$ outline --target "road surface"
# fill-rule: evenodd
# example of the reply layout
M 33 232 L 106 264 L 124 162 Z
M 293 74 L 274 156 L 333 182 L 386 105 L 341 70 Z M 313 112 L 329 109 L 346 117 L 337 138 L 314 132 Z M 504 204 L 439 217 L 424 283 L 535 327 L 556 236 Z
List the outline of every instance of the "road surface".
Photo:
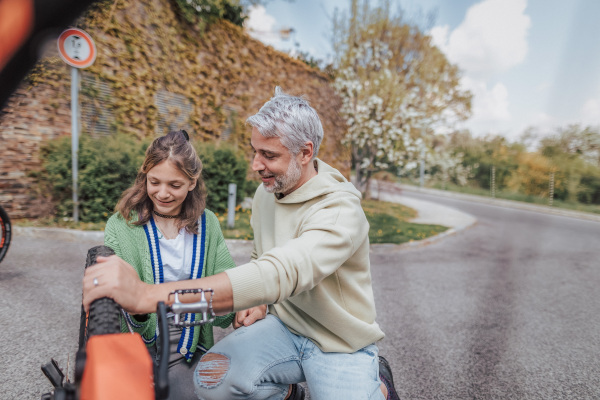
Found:
M 447 198 L 439 198 L 405 191 L 403 195 L 453 207 L 476 217 L 477 223 L 423 247 L 372 246 L 372 267 L 379 322 L 387 336 L 378 346 L 391 363 L 400 397 L 406 399 L 590 399 L 600 397 L 600 271 L 598 243 L 600 223 Z M 0 266 L 0 340 L 1 346 L 0 399 L 37 399 L 51 387 L 38 367 L 54 356 L 65 369 L 70 358 L 71 374 L 77 339 L 82 272 L 87 249 L 98 242 L 15 236 L 7 256 Z M 243 242 L 229 242 L 237 262 L 246 261 L 250 246 Z

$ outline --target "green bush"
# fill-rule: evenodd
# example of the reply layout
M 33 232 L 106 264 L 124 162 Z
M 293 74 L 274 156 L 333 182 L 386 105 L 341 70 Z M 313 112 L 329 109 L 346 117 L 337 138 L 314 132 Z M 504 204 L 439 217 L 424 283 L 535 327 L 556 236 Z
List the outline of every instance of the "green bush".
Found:
M 252 180 L 247 180 L 246 183 L 244 190 L 244 196 L 253 198 L 258 187 L 261 183 L 261 181 L 260 180 L 250 179 Z
M 592 175 L 594 174 L 583 175 L 580 182 L 579 191 L 577 195 L 578 201 L 585 204 L 600 204 L 600 174 Z
M 206 143 L 196 143 L 196 149 L 203 164 L 203 170 L 202 174 L 207 190 L 207 208 L 215 212 L 222 213 L 227 210 L 228 192 L 228 187 L 229 183 L 234 183 L 237 185 L 236 196 L 236 204 L 240 203 L 246 193 L 246 178 L 248 163 L 242 151 L 228 144 L 216 145 L 212 143 L 204 142 Z
M 80 139 L 78 181 L 81 222 L 103 222 L 112 214 L 122 193 L 133 184 L 138 171 L 143 162 L 146 149 L 151 142 L 148 140 L 141 141 L 129 135 L 116 134 L 96 140 L 84 134 Z M 246 172 L 249 164 L 241 151 L 227 144 L 219 145 L 196 142 L 196 148 L 203 163 L 203 177 L 207 190 L 207 208 L 220 213 L 227 211 L 228 184 L 234 182 L 237 186 L 236 204 L 240 202 L 249 190 L 255 190 L 257 186 L 246 182 Z M 48 142 L 41 147 L 42 171 L 36 174 L 41 186 L 48 193 L 56 207 L 56 218 L 71 218 L 73 209 L 72 194 L 71 151 L 71 136 L 65 136 Z
M 147 141 L 142 142 L 128 135 L 117 134 L 97 139 L 93 139 L 86 135 L 80 136 L 78 179 L 80 210 L 80 221 L 85 222 L 98 222 L 106 220 L 112 213 L 116 204 L 122 193 L 126 189 L 132 184 L 139 168 L 143 162 L 145 151 L 148 145 Z M 71 143 L 71 136 L 65 136 L 48 142 L 41 147 L 42 170 L 38 175 L 40 183 L 47 188 L 53 201 L 56 205 L 57 218 L 72 217 L 73 204 L 72 200 Z

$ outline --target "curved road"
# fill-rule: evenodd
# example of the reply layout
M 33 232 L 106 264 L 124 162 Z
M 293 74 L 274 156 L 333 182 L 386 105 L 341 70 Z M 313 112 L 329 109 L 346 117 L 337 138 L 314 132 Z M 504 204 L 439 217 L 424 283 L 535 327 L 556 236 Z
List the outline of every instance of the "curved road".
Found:
M 478 221 L 474 226 L 426 246 L 405 247 L 373 246 L 371 257 L 379 321 L 387 335 L 379 347 L 392 365 L 398 391 L 402 399 L 590 399 L 600 397 L 600 255 L 600 223 L 499 207 L 405 191 L 404 195 L 447 205 L 475 216 Z M 0 399 L 36 399 L 51 387 L 38 367 L 54 356 L 65 370 L 68 357 L 71 361 L 76 348 L 82 273 L 86 252 L 95 242 L 74 242 L 16 236 L 6 257 L 0 266 L 0 363 Z M 236 261 L 243 262 L 249 253 L 248 243 L 232 242 Z
M 447 205 L 475 216 L 478 222 L 470 228 L 427 246 L 397 251 L 374 249 L 372 260 L 379 320 L 388 336 L 380 345 L 381 352 L 391 360 L 400 397 L 407 399 L 596 399 L 600 397 L 600 223 L 427 195 L 405 191 L 403 195 Z

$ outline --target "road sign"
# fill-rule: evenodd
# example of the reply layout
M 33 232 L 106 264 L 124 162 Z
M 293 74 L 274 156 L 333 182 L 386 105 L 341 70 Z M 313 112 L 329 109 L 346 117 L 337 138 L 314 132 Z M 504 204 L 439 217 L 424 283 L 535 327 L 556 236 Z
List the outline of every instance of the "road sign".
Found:
M 78 164 L 79 134 L 78 130 L 79 124 L 79 102 L 78 98 L 79 90 L 79 76 L 78 69 L 91 66 L 95 60 L 96 56 L 96 48 L 94 43 L 90 36 L 83 30 L 75 28 L 69 28 L 60 35 L 57 43 L 60 56 L 71 67 L 71 110 L 72 132 L 72 177 L 73 185 L 72 189 L 73 201 L 73 221 L 79 222 L 78 179 Z
M 95 60 L 96 56 L 96 47 L 91 37 L 83 30 L 75 28 L 69 28 L 60 35 L 58 41 L 58 48 L 61 58 L 69 65 L 76 68 L 85 68 L 91 66 Z

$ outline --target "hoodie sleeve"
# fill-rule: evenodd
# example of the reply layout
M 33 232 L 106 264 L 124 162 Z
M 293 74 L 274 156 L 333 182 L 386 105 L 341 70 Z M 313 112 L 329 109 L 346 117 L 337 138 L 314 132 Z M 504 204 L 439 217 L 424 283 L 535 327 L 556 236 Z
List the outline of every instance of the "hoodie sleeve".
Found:
M 358 198 L 354 196 L 330 196 L 330 198 L 319 202 L 319 207 L 306 214 L 298 235 L 281 246 L 273 248 L 249 263 L 227 271 L 233 288 L 234 298 L 234 309 L 238 310 L 261 304 L 269 304 L 278 303 L 313 288 L 324 279 L 332 274 L 353 255 L 357 248 L 368 239 L 369 226 Z

